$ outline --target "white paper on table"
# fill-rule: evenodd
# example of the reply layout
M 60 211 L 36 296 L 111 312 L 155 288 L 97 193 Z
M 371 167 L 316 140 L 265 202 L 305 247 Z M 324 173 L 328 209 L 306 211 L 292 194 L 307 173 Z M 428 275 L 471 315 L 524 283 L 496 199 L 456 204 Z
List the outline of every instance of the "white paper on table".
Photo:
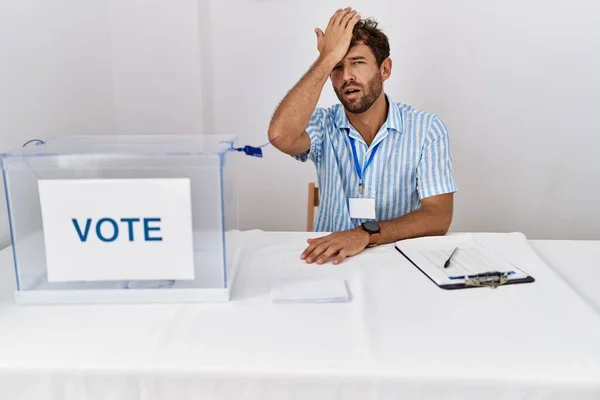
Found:
M 273 281 L 271 285 L 271 301 L 275 303 L 315 303 L 338 302 L 347 302 L 350 300 L 345 280 L 337 279 L 286 279 Z

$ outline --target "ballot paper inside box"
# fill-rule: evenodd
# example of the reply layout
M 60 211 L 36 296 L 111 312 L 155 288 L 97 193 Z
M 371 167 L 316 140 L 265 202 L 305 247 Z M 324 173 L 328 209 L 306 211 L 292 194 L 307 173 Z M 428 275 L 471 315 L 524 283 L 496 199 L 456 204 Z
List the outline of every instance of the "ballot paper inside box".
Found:
M 240 153 L 230 151 L 235 145 L 236 137 L 212 135 L 93 135 L 87 136 L 68 136 L 32 143 L 1 155 L 2 167 L 15 268 L 17 303 L 69 303 L 229 301 L 239 255 L 238 209 L 235 180 L 235 165 L 241 157 Z

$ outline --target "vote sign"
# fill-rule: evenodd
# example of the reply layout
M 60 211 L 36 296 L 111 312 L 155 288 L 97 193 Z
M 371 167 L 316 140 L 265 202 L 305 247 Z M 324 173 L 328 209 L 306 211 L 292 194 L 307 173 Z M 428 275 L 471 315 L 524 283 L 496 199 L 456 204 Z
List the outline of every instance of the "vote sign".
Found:
M 167 179 L 83 179 L 65 180 L 43 179 L 38 181 L 44 236 L 48 281 L 54 282 L 135 280 L 194 279 L 194 258 L 190 180 L 186 178 Z

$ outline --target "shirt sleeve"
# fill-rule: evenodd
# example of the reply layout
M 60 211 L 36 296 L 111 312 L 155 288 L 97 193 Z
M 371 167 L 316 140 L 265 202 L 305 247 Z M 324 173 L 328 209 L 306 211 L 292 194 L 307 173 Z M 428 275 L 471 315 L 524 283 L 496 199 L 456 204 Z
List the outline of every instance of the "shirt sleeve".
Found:
M 316 108 L 311 117 L 305 129 L 310 139 L 310 143 L 311 143 L 309 151 L 302 154 L 293 156 L 296 159 L 302 162 L 306 162 L 307 160 L 311 160 L 316 164 L 321 160 L 323 151 L 323 139 L 325 135 L 327 112 L 324 108 Z
M 435 115 L 429 128 L 422 151 L 417 173 L 417 188 L 420 199 L 436 195 L 456 192 L 456 189 L 452 164 L 453 160 L 447 127 L 441 118 Z

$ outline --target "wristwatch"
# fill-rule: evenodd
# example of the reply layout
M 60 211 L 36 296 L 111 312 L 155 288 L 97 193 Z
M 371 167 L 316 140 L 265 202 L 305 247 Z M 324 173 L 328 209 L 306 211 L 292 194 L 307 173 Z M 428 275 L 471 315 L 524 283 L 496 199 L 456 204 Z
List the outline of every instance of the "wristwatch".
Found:
M 379 240 L 380 232 L 380 227 L 378 223 L 374 221 L 368 221 L 366 222 L 365 222 L 361 225 L 364 230 L 369 233 L 370 237 L 369 242 L 369 247 L 374 246 L 376 246 Z

